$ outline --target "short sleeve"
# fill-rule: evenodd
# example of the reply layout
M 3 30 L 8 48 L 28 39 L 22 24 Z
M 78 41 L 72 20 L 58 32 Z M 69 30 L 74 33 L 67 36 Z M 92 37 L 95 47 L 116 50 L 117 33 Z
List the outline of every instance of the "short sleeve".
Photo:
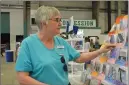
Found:
M 62 38 L 64 40 L 61 40 L 65 43 L 64 44 L 69 56 L 69 61 L 73 61 L 77 59 L 79 56 L 80 58 L 80 52 L 79 52 L 74 48 L 66 41 Z
M 21 46 L 18 53 L 18 58 L 17 59 L 15 68 L 17 72 L 18 71 L 28 72 L 32 71 L 32 66 L 30 54 L 29 51 L 30 53 L 29 48 L 26 41 L 24 39 L 23 42 L 22 41 Z

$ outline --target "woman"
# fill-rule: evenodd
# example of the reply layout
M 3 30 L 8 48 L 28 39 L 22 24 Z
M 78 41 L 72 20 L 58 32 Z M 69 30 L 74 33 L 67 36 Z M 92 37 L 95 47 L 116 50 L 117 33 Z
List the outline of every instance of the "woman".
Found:
M 16 45 L 16 51 L 15 54 L 16 52 L 15 56 L 16 56 L 15 62 L 16 62 L 18 54 L 20 47 L 20 43 Z
M 85 52 L 89 52 L 91 48 L 90 45 L 90 39 L 87 37 L 85 37 L 85 41 L 84 50 Z M 86 70 L 88 64 L 89 66 L 90 62 L 90 61 L 86 62 L 85 61 L 84 68 Z
M 90 45 L 90 39 L 87 38 L 89 37 L 85 37 L 85 45 L 84 46 L 85 52 L 89 52 L 90 48 L 91 48 Z
M 99 49 L 100 48 L 99 37 L 96 37 L 95 44 L 95 49 Z
M 73 48 L 62 38 L 56 35 L 60 33 L 61 21 L 61 15 L 58 9 L 57 9 L 54 7 L 42 6 L 37 9 L 36 16 L 35 15 L 36 22 L 39 28 L 39 32 L 36 34 L 32 35 L 28 37 L 22 41 L 20 49 L 16 63 L 16 68 L 18 80 L 21 85 L 70 85 L 68 78 L 68 72 L 67 65 L 69 61 L 75 61 L 79 63 L 85 62 L 95 58 L 96 57 L 102 53 L 111 50 L 111 49 L 116 46 L 111 44 L 105 46 L 103 49 L 100 49 L 96 51 L 88 53 L 81 53 L 81 54 L 78 52 Z

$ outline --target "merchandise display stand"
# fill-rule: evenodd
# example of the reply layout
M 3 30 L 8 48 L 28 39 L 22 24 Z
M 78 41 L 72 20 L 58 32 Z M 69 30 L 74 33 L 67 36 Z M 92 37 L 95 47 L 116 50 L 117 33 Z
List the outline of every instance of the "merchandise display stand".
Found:
M 83 34 L 83 30 L 80 30 L 79 28 L 79 31 L 77 26 L 74 26 L 74 23 L 73 16 L 71 17 L 70 18 L 69 22 L 67 22 L 67 26 L 66 31 L 68 35 L 67 34 L 68 38 L 68 39 L 65 40 L 74 48 L 79 52 L 82 53 L 80 52 L 84 52 L 84 41 Z M 72 61 L 68 63 L 68 68 L 69 76 L 69 80 L 73 81 L 74 83 L 71 85 L 82 85 L 82 83 L 80 81 L 81 74 L 84 69 L 84 63 L 77 63 L 73 61 Z
M 75 83 L 76 81 L 76 85 L 81 85 L 78 83 L 82 83 L 79 81 L 81 76 L 82 71 L 84 71 L 84 63 L 77 63 L 73 61 L 72 61 L 68 63 L 69 73 L 69 78 L 70 76 Z M 84 52 L 84 39 L 82 38 L 72 38 L 74 39 L 70 39 L 66 40 L 69 44 L 79 52 Z M 79 79 L 79 80 L 78 81 L 78 79 Z
M 67 39 L 66 41 L 74 48 L 79 52 L 84 52 L 84 39 L 82 38 L 75 38 L 71 39 Z
M 127 15 L 125 16 L 121 16 L 117 18 L 115 23 L 111 29 L 111 30 L 108 34 L 108 35 L 101 48 L 106 44 L 108 43 L 112 43 L 117 44 L 117 47 L 116 47 L 109 52 L 108 53 L 104 53 L 98 56 L 98 57 L 91 61 L 91 66 L 87 68 L 90 73 L 87 77 L 89 80 L 90 78 L 91 83 L 88 85 L 128 85 L 128 68 L 127 70 L 128 64 L 128 57 L 127 53 L 128 43 L 128 38 L 127 34 L 128 30 L 127 19 L 128 21 L 128 17 Z

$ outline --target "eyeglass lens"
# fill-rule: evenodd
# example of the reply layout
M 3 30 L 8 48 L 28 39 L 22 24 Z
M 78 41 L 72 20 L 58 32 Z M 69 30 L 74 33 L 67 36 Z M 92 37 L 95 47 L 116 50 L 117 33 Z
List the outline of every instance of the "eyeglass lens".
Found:
M 65 64 L 64 65 L 63 67 L 64 71 L 68 72 L 66 71 L 68 71 L 67 66 L 65 62 L 65 60 L 63 56 L 61 58 L 61 62 Z

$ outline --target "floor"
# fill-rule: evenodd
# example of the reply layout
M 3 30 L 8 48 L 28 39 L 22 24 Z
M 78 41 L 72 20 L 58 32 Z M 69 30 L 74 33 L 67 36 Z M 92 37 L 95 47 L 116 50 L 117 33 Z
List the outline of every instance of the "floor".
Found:
M 6 62 L 5 57 L 1 57 L 1 85 L 19 85 L 16 77 L 15 66 L 15 62 Z M 69 79 L 72 85 L 82 85 L 80 82 L 80 76 L 74 76 L 76 75 L 72 76 L 70 74 Z
M 16 73 L 14 67 L 15 69 L 15 62 L 9 62 L 7 63 L 5 59 L 5 57 L 1 57 L 1 85 L 19 85 L 16 77 Z

